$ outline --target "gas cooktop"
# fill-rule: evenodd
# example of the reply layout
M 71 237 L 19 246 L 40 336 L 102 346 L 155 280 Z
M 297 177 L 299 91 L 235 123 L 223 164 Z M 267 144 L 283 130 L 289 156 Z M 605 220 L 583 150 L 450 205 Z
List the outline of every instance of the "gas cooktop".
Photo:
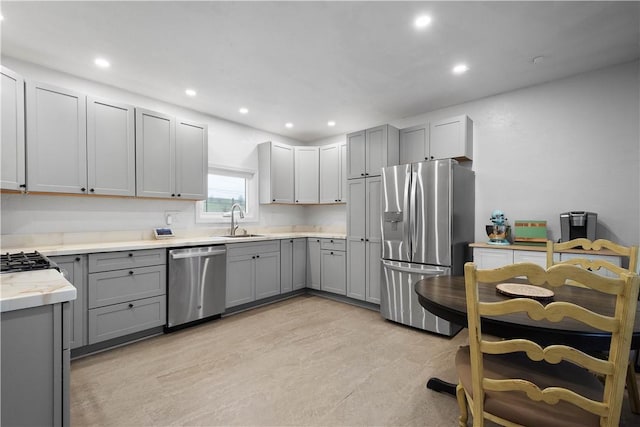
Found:
M 0 273 L 5 273 L 29 271 L 49 269 L 54 268 L 59 270 L 58 266 L 45 256 L 36 251 L 25 253 L 26 252 L 0 254 Z

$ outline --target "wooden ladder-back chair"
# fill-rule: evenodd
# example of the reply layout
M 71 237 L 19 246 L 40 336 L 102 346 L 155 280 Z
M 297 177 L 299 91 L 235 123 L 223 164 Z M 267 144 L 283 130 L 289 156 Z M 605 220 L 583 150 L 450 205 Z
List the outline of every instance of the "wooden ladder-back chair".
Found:
M 611 273 L 611 275 L 618 275 L 629 272 L 637 273 L 638 264 L 638 246 L 623 246 L 605 239 L 600 239 L 593 241 L 583 238 L 578 238 L 566 242 L 554 243 L 551 241 L 547 241 L 547 268 L 560 263 L 577 265 L 598 272 L 605 270 Z M 588 251 L 598 251 L 603 249 L 607 249 L 618 255 L 628 258 L 628 268 L 626 269 L 611 263 L 605 260 L 592 260 L 585 258 L 572 258 L 568 260 L 560 262 L 554 262 L 553 253 L 571 249 L 582 249 Z M 627 379 L 627 388 L 629 393 L 631 410 L 636 414 L 640 414 L 640 397 L 635 376 L 635 369 L 632 357 L 628 366 Z M 639 355 L 636 353 L 635 357 L 637 361 Z M 569 283 L 575 285 L 577 283 Z
M 461 413 L 458 426 L 467 426 L 467 401 L 472 414 L 474 427 L 484 426 L 484 418 L 506 426 L 556 426 L 561 427 L 618 426 L 624 391 L 625 379 L 640 283 L 640 277 L 631 273 L 624 273 L 618 278 L 605 277 L 573 265 L 557 265 L 546 270 L 532 263 L 519 263 L 492 270 L 478 270 L 472 262 L 465 265 L 465 278 L 470 346 L 460 348 L 456 356 L 456 366 L 460 380 L 456 390 Z M 534 320 L 558 322 L 566 318 L 584 323 L 599 330 L 610 332 L 612 337 L 607 360 L 598 359 L 572 347 L 559 343 L 542 347 L 533 341 L 522 339 L 491 341 L 483 337 L 480 320 L 481 316 L 497 317 L 525 313 Z M 597 313 L 569 302 L 559 301 L 546 304 L 532 299 L 518 298 L 491 303 L 479 301 L 478 286 L 493 286 L 522 276 L 526 277 L 529 283 L 554 288 L 566 285 L 567 280 L 573 280 L 589 287 L 582 292 L 597 292 L 605 294 L 597 298 L 613 298 L 615 302 L 614 316 Z M 591 372 L 604 376 L 603 385 Z
M 591 260 L 584 258 L 574 258 L 561 262 L 581 266 L 596 271 L 601 269 L 605 269 L 615 274 L 620 274 L 628 272 L 637 272 L 638 260 L 638 246 L 632 246 L 626 247 L 605 239 L 600 239 L 593 241 L 583 238 L 578 238 L 566 242 L 556 243 L 547 240 L 547 268 L 559 263 L 554 261 L 553 254 L 556 252 L 574 249 L 592 250 L 596 251 L 606 249 L 611 251 L 617 254 L 628 258 L 628 268 L 626 269 L 604 260 Z

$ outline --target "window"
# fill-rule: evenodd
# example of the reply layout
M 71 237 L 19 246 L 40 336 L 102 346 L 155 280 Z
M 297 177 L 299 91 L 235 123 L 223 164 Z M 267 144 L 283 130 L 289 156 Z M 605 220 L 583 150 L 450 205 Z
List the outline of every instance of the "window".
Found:
M 228 222 L 231 208 L 237 202 L 245 213 L 244 221 L 257 220 L 258 201 L 256 171 L 216 166 L 209 166 L 208 181 L 208 195 L 207 199 L 198 203 L 196 210 L 196 222 Z

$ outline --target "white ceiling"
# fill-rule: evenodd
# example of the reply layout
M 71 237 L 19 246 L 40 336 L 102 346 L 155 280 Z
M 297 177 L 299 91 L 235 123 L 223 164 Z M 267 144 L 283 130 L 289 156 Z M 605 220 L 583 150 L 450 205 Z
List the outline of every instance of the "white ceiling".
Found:
M 16 2 L 2 1 L 2 54 L 25 60 L 303 141 L 312 141 L 506 91 L 640 58 L 640 2 L 202 2 Z M 412 22 L 419 13 L 428 13 L 434 18 L 430 27 L 418 32 Z M 471 70 L 463 76 L 453 76 L 450 70 L 457 62 L 466 62 Z M 97 69 L 92 62 L 98 54 L 110 59 L 112 66 L 107 70 Z M 188 86 L 197 89 L 198 96 L 190 99 L 183 93 Z M 241 105 L 251 109 L 247 116 L 237 112 Z M 542 64 L 533 64 L 532 57 L 544 56 Z M 338 122 L 334 129 L 327 126 L 328 119 Z M 284 127 L 285 121 L 296 125 L 291 130 Z

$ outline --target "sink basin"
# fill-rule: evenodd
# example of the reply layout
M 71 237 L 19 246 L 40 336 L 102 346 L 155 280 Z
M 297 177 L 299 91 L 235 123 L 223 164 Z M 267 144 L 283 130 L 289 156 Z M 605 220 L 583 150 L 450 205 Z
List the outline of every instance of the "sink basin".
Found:
M 229 238 L 244 238 L 259 237 L 263 237 L 263 235 L 255 234 L 239 234 L 235 235 L 226 235 L 222 237 Z

